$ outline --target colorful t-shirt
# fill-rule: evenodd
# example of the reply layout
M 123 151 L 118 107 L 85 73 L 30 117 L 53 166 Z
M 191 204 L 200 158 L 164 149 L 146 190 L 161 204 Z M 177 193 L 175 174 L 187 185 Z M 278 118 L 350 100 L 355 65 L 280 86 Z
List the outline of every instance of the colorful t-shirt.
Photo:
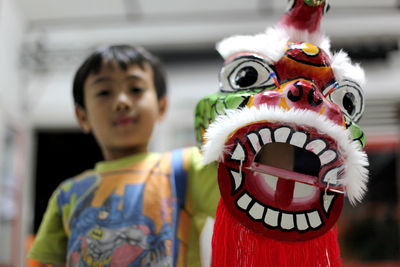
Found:
M 207 217 L 214 217 L 219 196 L 216 175 L 216 165 L 201 165 L 200 154 L 196 148 L 182 150 L 182 157 L 172 160 L 177 153 L 154 154 L 150 153 L 136 155 L 114 161 L 97 163 L 95 170 L 87 171 L 74 178 L 64 181 L 54 193 L 49 202 L 48 207 L 30 253 L 29 257 L 44 263 L 59 264 L 67 263 L 68 266 L 200 266 L 199 249 L 200 251 L 199 237 Z M 187 186 L 182 187 L 186 182 L 173 177 L 187 178 Z

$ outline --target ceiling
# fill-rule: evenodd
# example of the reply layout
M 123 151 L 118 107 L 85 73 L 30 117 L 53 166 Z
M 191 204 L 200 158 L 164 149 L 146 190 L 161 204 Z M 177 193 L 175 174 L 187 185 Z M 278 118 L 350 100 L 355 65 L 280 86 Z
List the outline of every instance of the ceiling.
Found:
M 216 41 L 233 34 L 250 34 L 262 31 L 267 27 L 274 24 L 285 10 L 287 1 L 281 0 L 201 0 L 73 0 L 65 1 L 43 0 L 17 0 L 28 25 L 26 43 L 40 43 L 42 49 L 49 51 L 55 51 L 96 47 L 101 44 L 121 42 L 138 44 L 159 49 L 174 49 L 178 48 L 195 49 L 214 46 Z M 330 0 L 331 10 L 324 19 L 323 30 L 334 40 L 342 42 L 351 42 L 371 40 L 400 39 L 400 3 L 396 0 Z
M 166 1 L 160 0 L 75 0 L 64 1 L 43 0 L 17 0 L 29 21 L 36 23 L 51 21 L 63 21 L 68 24 L 68 20 L 81 19 L 106 18 L 116 17 L 133 19 L 154 18 L 158 17 L 162 19 L 166 17 L 175 18 L 184 16 L 189 17 L 195 16 L 226 15 L 234 15 L 240 12 L 267 13 L 283 10 L 285 9 L 287 1 L 281 0 L 218 0 L 214 1 L 208 0 L 170 0 Z M 330 4 L 336 9 L 353 9 L 361 12 L 368 9 L 381 10 L 389 10 L 394 8 L 398 8 L 399 4 L 397 0 L 334 0 L 330 0 Z

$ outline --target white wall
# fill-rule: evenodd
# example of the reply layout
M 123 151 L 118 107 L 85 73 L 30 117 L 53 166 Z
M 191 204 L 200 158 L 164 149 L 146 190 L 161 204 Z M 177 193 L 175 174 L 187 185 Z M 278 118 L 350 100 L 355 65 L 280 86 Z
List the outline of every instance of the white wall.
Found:
M 399 88 L 400 80 L 400 51 L 396 51 L 389 54 L 388 60 L 384 61 L 372 62 L 364 66 L 362 66 L 366 72 L 367 82 L 365 90 L 366 96 L 369 98 L 375 98 L 384 96 L 388 96 L 396 98 L 400 101 L 400 92 Z M 399 46 L 400 48 L 400 41 Z
M 6 127 L 18 132 L 23 136 L 27 133 L 29 126 L 26 126 L 23 116 L 22 108 L 23 102 L 23 78 L 21 74 L 20 66 L 19 62 L 21 43 L 24 31 L 24 21 L 20 13 L 18 8 L 13 0 L 0 0 L 0 91 L 0 143 L 4 142 Z M 17 164 L 26 162 L 26 158 L 13 158 L 5 158 L 20 167 L 11 170 L 13 171 L 11 181 L 4 176 L 0 176 L 0 194 L 5 195 L 5 191 L 11 197 L 17 197 L 17 199 L 14 205 L 15 212 L 11 213 L 3 212 L 0 227 L 0 264 L 11 264 L 18 267 L 21 263 L 24 240 L 22 234 L 22 204 L 19 200 L 18 197 L 23 195 L 22 181 L 24 178 L 24 166 Z M 10 154 L 4 155 L 4 143 L 0 147 L 0 162 L 4 162 L 5 156 L 12 157 Z M 0 174 L 4 174 L 6 168 L 11 166 L 0 165 Z M 24 156 L 21 154 L 15 154 L 16 157 Z M 5 204 L 1 208 L 5 209 Z
M 20 115 L 21 105 L 20 99 L 21 93 L 21 86 L 22 82 L 19 76 L 20 70 L 20 66 L 19 61 L 21 42 L 23 35 L 24 26 L 23 21 L 13 0 L 2 0 L 0 10 L 0 70 L 1 75 L 0 84 L 0 106 L 2 111 L 7 113 L 11 116 Z
M 59 128 L 78 127 L 74 117 L 74 113 L 72 97 L 72 87 L 73 71 L 72 66 L 67 69 L 45 72 L 31 73 L 27 87 L 30 94 L 30 118 L 34 127 L 39 128 Z
M 207 95 L 218 91 L 218 75 L 222 64 L 222 60 L 211 62 L 187 62 L 183 64 L 171 65 L 167 65 L 167 75 L 169 83 L 169 90 L 168 94 L 169 106 L 168 111 L 164 120 L 155 130 L 151 144 L 151 148 L 156 151 L 167 151 L 178 147 L 195 145 L 194 120 L 194 110 L 197 103 L 201 98 Z

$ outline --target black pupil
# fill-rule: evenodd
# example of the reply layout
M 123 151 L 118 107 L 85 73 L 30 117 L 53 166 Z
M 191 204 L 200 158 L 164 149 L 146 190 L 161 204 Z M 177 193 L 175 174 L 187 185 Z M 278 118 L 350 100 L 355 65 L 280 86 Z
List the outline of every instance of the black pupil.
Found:
M 343 107 L 345 108 L 349 115 L 353 115 L 355 111 L 355 107 L 354 103 L 355 99 L 354 95 L 351 93 L 348 92 L 344 95 L 343 100 Z
M 325 10 L 324 13 L 326 14 L 330 9 L 330 4 L 325 3 L 325 5 L 327 5 Z
M 249 67 L 244 67 L 239 70 L 235 78 L 235 83 L 240 87 L 247 87 L 252 85 L 257 81 L 258 77 L 258 73 L 256 69 L 254 67 L 248 66 Z

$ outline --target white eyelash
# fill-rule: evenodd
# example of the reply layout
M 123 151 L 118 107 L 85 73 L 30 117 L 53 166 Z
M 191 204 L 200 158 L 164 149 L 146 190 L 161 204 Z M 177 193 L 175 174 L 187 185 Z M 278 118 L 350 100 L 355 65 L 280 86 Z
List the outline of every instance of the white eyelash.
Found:
M 261 54 L 268 57 L 271 60 L 276 62 L 283 56 L 289 37 L 286 32 L 286 31 L 281 28 L 277 27 L 272 27 L 267 29 L 265 33 L 261 33 L 256 35 L 242 35 L 234 36 L 227 38 L 223 40 L 217 44 L 217 49 L 221 56 L 225 59 L 229 58 L 232 55 L 241 52 L 252 52 Z
M 347 53 L 341 50 L 332 56 L 331 64 L 335 77 L 339 82 L 345 80 L 350 80 L 357 83 L 362 89 L 365 84 L 366 80 L 364 71 L 359 64 L 353 64 L 350 59 Z

